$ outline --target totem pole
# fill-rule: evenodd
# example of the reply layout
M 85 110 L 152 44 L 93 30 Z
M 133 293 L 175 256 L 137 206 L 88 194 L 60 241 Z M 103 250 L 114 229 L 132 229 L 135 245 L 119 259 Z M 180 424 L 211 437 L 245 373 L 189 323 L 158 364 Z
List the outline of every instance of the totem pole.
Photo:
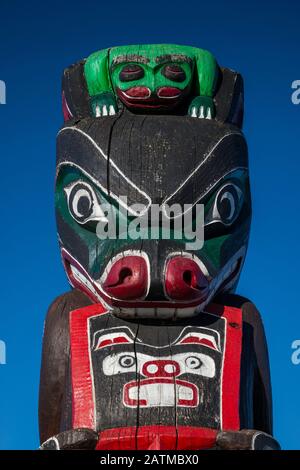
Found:
M 49 308 L 44 331 L 39 410 L 41 449 L 183 449 L 278 449 L 279 445 L 272 436 L 272 405 L 267 346 L 259 313 L 250 301 L 234 294 L 247 250 L 251 216 L 247 145 L 242 131 L 243 111 L 243 81 L 239 74 L 220 66 L 208 51 L 192 47 L 173 45 L 140 45 L 116 47 L 98 52 L 64 70 L 62 93 L 64 124 L 57 137 L 56 197 L 56 215 L 61 256 L 72 290 L 58 297 Z M 178 214 L 168 209 L 175 206 L 187 207 L 193 228 L 200 216 L 196 209 L 201 204 L 204 236 L 202 246 L 191 246 L 183 230 L 178 237 Z M 170 224 L 170 238 L 162 237 L 161 216 L 156 226 L 156 236 L 147 228 L 148 237 L 133 237 L 129 229 L 141 216 L 150 218 L 152 205 L 158 205 Z M 114 236 L 100 236 L 110 216 L 114 216 Z

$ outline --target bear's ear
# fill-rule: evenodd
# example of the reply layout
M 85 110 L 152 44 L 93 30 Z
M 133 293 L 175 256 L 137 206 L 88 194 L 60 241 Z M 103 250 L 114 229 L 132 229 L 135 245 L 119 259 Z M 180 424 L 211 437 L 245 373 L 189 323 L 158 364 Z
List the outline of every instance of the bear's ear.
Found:
M 221 71 L 218 88 L 214 99 L 216 107 L 216 120 L 228 123 L 235 125 L 241 129 L 243 124 L 244 104 L 244 93 L 243 80 L 242 76 L 238 73 L 226 68 L 221 68 Z
M 80 119 L 91 115 L 89 100 L 89 96 L 86 81 L 84 75 L 84 60 L 83 60 L 65 69 L 62 78 L 62 103 L 64 119 L 66 121 L 73 119 Z

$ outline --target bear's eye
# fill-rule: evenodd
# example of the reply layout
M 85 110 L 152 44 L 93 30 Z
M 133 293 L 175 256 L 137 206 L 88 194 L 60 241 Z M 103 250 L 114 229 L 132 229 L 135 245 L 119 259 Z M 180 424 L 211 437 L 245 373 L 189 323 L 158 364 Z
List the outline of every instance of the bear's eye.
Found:
M 177 82 L 182 82 L 186 79 L 186 75 L 185 72 L 181 66 L 174 64 L 170 64 L 172 65 L 167 65 L 162 69 L 162 73 L 164 76 L 170 80 Z
M 84 182 L 80 181 L 79 182 L 73 183 L 64 189 L 67 197 L 68 207 L 71 215 L 78 223 L 83 224 L 92 221 L 107 221 L 103 211 L 99 203 L 96 195 L 92 187 L 88 184 Z
M 191 369 L 199 369 L 201 367 L 202 363 L 198 357 L 194 356 L 189 356 L 185 361 L 186 366 Z
M 134 64 L 130 65 L 125 65 L 120 72 L 119 77 L 120 81 L 125 82 L 137 80 L 141 79 L 144 75 L 144 71 L 142 67 L 138 65 Z
M 129 355 L 124 355 L 119 358 L 119 363 L 121 367 L 128 368 L 132 367 L 135 363 L 136 362 L 134 357 Z
M 218 220 L 224 224 L 224 225 L 228 225 L 232 224 L 239 214 L 241 207 L 242 191 L 236 185 L 232 184 L 226 184 L 221 188 L 217 194 L 214 202 L 213 213 L 213 220 Z

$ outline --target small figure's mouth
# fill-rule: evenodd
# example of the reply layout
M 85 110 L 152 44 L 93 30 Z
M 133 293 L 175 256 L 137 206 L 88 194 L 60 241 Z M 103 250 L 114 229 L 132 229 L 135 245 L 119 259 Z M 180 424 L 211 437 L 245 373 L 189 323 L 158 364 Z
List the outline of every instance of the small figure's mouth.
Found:
M 117 92 L 118 96 L 125 105 L 129 107 L 136 108 L 155 108 L 153 109 L 167 108 L 171 107 L 177 104 L 179 100 L 183 95 L 185 90 L 181 90 L 175 87 L 160 87 L 156 93 L 152 93 L 149 87 L 137 86 L 123 90 L 117 88 Z
M 117 90 L 120 92 L 121 96 L 125 96 L 127 99 L 134 100 L 148 100 L 151 96 L 151 91 L 148 87 L 136 86 L 137 87 L 132 87 L 128 89 L 123 91 L 119 89 Z
M 197 407 L 199 404 L 199 391 L 197 386 L 190 382 L 173 378 L 154 378 L 137 381 L 132 381 L 124 385 L 123 392 L 123 402 L 125 406 L 133 408 L 139 407 L 144 408 L 168 406 L 191 407 Z
M 179 98 L 182 92 L 183 91 L 175 87 L 162 87 L 158 89 L 157 94 L 158 97 L 164 99 L 174 99 Z

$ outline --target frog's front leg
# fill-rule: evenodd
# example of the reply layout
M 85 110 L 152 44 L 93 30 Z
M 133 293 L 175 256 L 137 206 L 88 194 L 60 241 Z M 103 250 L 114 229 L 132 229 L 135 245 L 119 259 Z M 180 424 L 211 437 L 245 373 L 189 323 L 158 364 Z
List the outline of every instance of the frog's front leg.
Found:
M 93 114 L 95 117 L 110 116 L 114 115 L 118 112 L 118 108 L 115 96 L 112 92 L 102 92 L 102 93 L 95 95 L 91 97 L 91 105 Z
M 114 93 L 108 70 L 109 66 L 108 59 L 109 51 L 106 49 L 97 52 L 88 57 L 84 66 L 84 73 L 90 98 L 90 103 L 93 115 L 96 117 L 109 116 L 115 115 L 118 111 L 117 101 Z
M 215 117 L 215 107 L 213 99 L 211 97 L 203 96 L 197 96 L 197 97 L 193 99 L 190 105 L 188 110 L 188 114 L 192 117 L 194 117 L 202 119 L 211 119 Z

